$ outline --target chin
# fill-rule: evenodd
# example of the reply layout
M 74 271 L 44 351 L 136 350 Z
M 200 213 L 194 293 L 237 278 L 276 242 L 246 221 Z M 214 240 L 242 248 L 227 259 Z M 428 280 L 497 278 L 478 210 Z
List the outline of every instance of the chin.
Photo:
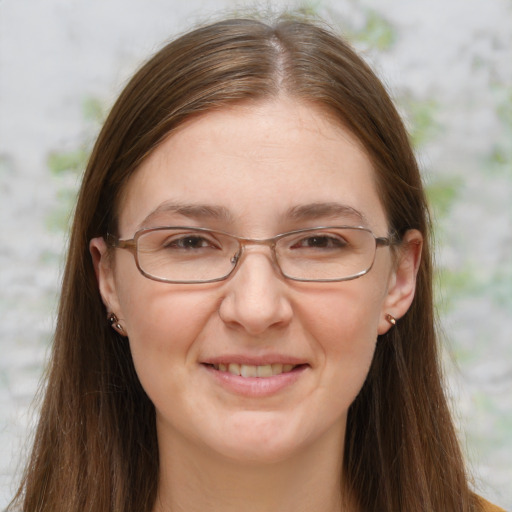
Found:
M 271 446 L 255 440 L 250 444 L 240 444 L 227 446 L 221 453 L 222 457 L 238 464 L 253 466 L 278 464 L 291 459 L 300 452 L 300 447 L 292 446 L 289 444 L 275 444 Z
M 260 417 L 262 413 L 245 415 L 244 421 L 240 418 L 230 427 L 224 429 L 224 434 L 214 449 L 224 457 L 232 461 L 250 464 L 275 464 L 292 458 L 306 448 L 307 438 L 305 433 L 293 428 L 293 422 L 289 419 L 284 423 L 275 418 L 268 418 L 269 413 L 265 413 L 264 418 Z

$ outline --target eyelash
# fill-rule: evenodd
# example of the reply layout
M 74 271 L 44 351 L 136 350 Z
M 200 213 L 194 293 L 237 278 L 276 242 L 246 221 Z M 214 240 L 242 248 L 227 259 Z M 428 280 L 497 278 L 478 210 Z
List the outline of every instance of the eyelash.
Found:
M 339 248 L 343 247 L 347 245 L 346 241 L 342 238 L 326 234 L 314 234 L 307 237 L 302 238 L 292 245 L 292 247 L 298 246 L 310 248 Z M 327 242 L 327 246 L 322 244 L 320 246 L 316 244 L 309 245 L 309 242 L 313 240 L 319 240 Z M 306 241 L 307 245 L 301 245 Z
M 219 245 L 214 243 L 205 237 L 194 234 L 190 235 L 176 235 L 170 240 L 165 241 L 160 245 L 164 248 L 176 247 L 184 250 L 191 249 L 196 249 L 208 247 L 220 248 Z M 199 246 L 186 243 L 190 241 L 195 241 L 200 243 Z

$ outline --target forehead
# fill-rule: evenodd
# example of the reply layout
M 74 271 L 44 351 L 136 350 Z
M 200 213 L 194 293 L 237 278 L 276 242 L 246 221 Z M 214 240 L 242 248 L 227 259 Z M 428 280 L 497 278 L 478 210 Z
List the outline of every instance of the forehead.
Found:
M 317 107 L 287 98 L 280 98 L 273 101 L 239 105 L 204 114 L 183 124 L 156 148 L 129 180 L 120 205 L 120 235 L 128 234 L 139 228 L 176 222 L 188 211 L 202 212 L 202 217 L 207 218 L 209 212 L 222 212 L 222 216 L 212 213 L 212 222 L 225 222 L 219 227 L 276 231 L 281 228 L 276 224 L 301 219 L 297 212 L 315 211 L 319 218 L 352 210 L 373 229 L 385 223 L 384 213 L 377 194 L 371 162 L 358 141 L 349 131 Z M 342 207 L 325 208 L 326 203 Z

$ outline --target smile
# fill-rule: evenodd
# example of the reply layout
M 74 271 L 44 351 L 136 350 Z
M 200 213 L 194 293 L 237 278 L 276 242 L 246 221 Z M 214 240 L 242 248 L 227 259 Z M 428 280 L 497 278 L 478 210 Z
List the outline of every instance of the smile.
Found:
M 283 362 L 274 362 L 266 357 L 259 361 L 252 360 L 238 356 L 202 362 L 202 366 L 211 379 L 228 392 L 233 394 L 250 398 L 262 398 L 276 395 L 293 386 L 304 378 L 311 366 L 301 361 L 282 357 Z
M 221 363 L 212 365 L 214 369 L 223 372 L 227 372 L 231 374 L 243 377 L 259 377 L 261 378 L 270 377 L 290 372 L 300 365 L 286 364 L 282 364 L 278 363 L 262 365 L 250 365 L 234 363 L 225 364 Z

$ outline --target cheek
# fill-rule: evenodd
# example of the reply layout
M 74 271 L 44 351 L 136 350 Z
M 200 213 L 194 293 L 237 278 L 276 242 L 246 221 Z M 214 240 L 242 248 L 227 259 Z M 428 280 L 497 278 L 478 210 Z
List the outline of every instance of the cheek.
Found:
M 367 376 L 373 356 L 377 339 L 377 319 L 366 310 L 363 312 L 359 309 L 347 306 L 332 307 L 332 315 L 330 319 L 322 318 L 326 326 L 321 332 L 323 343 L 320 343 L 325 361 L 325 367 L 335 381 L 354 399 Z
M 117 286 L 119 301 L 129 338 L 153 344 L 161 342 L 165 344 L 170 340 L 189 338 L 197 331 L 201 330 L 203 317 L 210 312 L 213 306 L 211 301 L 206 300 L 205 293 L 191 287 L 181 288 L 176 285 L 168 285 L 147 279 L 142 276 L 135 276 L 132 282 L 125 280 Z
M 315 294 L 310 293 L 308 298 L 301 301 L 300 307 L 301 311 L 300 317 L 306 319 L 310 330 L 317 332 L 317 340 L 330 340 L 329 344 L 333 343 L 337 346 L 348 346 L 345 348 L 368 342 L 372 343 L 377 339 L 378 327 L 385 295 L 384 286 L 380 286 L 374 282 L 365 282 L 361 279 L 338 284 L 338 288 L 321 290 Z
M 147 393 L 151 396 L 151 389 L 162 379 L 169 379 L 170 372 L 176 377 L 185 372 L 188 365 L 194 361 L 197 349 L 195 342 L 215 309 L 215 302 L 206 298 L 208 294 L 189 288 L 185 290 L 175 288 L 171 290 L 169 286 L 140 277 L 145 281 L 137 279 L 136 283 L 125 283 L 120 286 L 119 300 L 135 367 L 140 380 Z
M 344 389 L 340 400 L 351 402 L 359 391 L 365 380 L 372 361 L 378 335 L 377 331 L 383 299 L 382 289 L 378 287 L 360 287 L 361 282 L 343 283 L 343 287 L 336 291 L 319 293 L 316 297 L 312 297 L 308 304 L 303 301 L 302 317 L 304 322 L 303 327 L 312 334 L 315 350 L 319 357 L 318 361 L 324 368 L 336 389 Z

